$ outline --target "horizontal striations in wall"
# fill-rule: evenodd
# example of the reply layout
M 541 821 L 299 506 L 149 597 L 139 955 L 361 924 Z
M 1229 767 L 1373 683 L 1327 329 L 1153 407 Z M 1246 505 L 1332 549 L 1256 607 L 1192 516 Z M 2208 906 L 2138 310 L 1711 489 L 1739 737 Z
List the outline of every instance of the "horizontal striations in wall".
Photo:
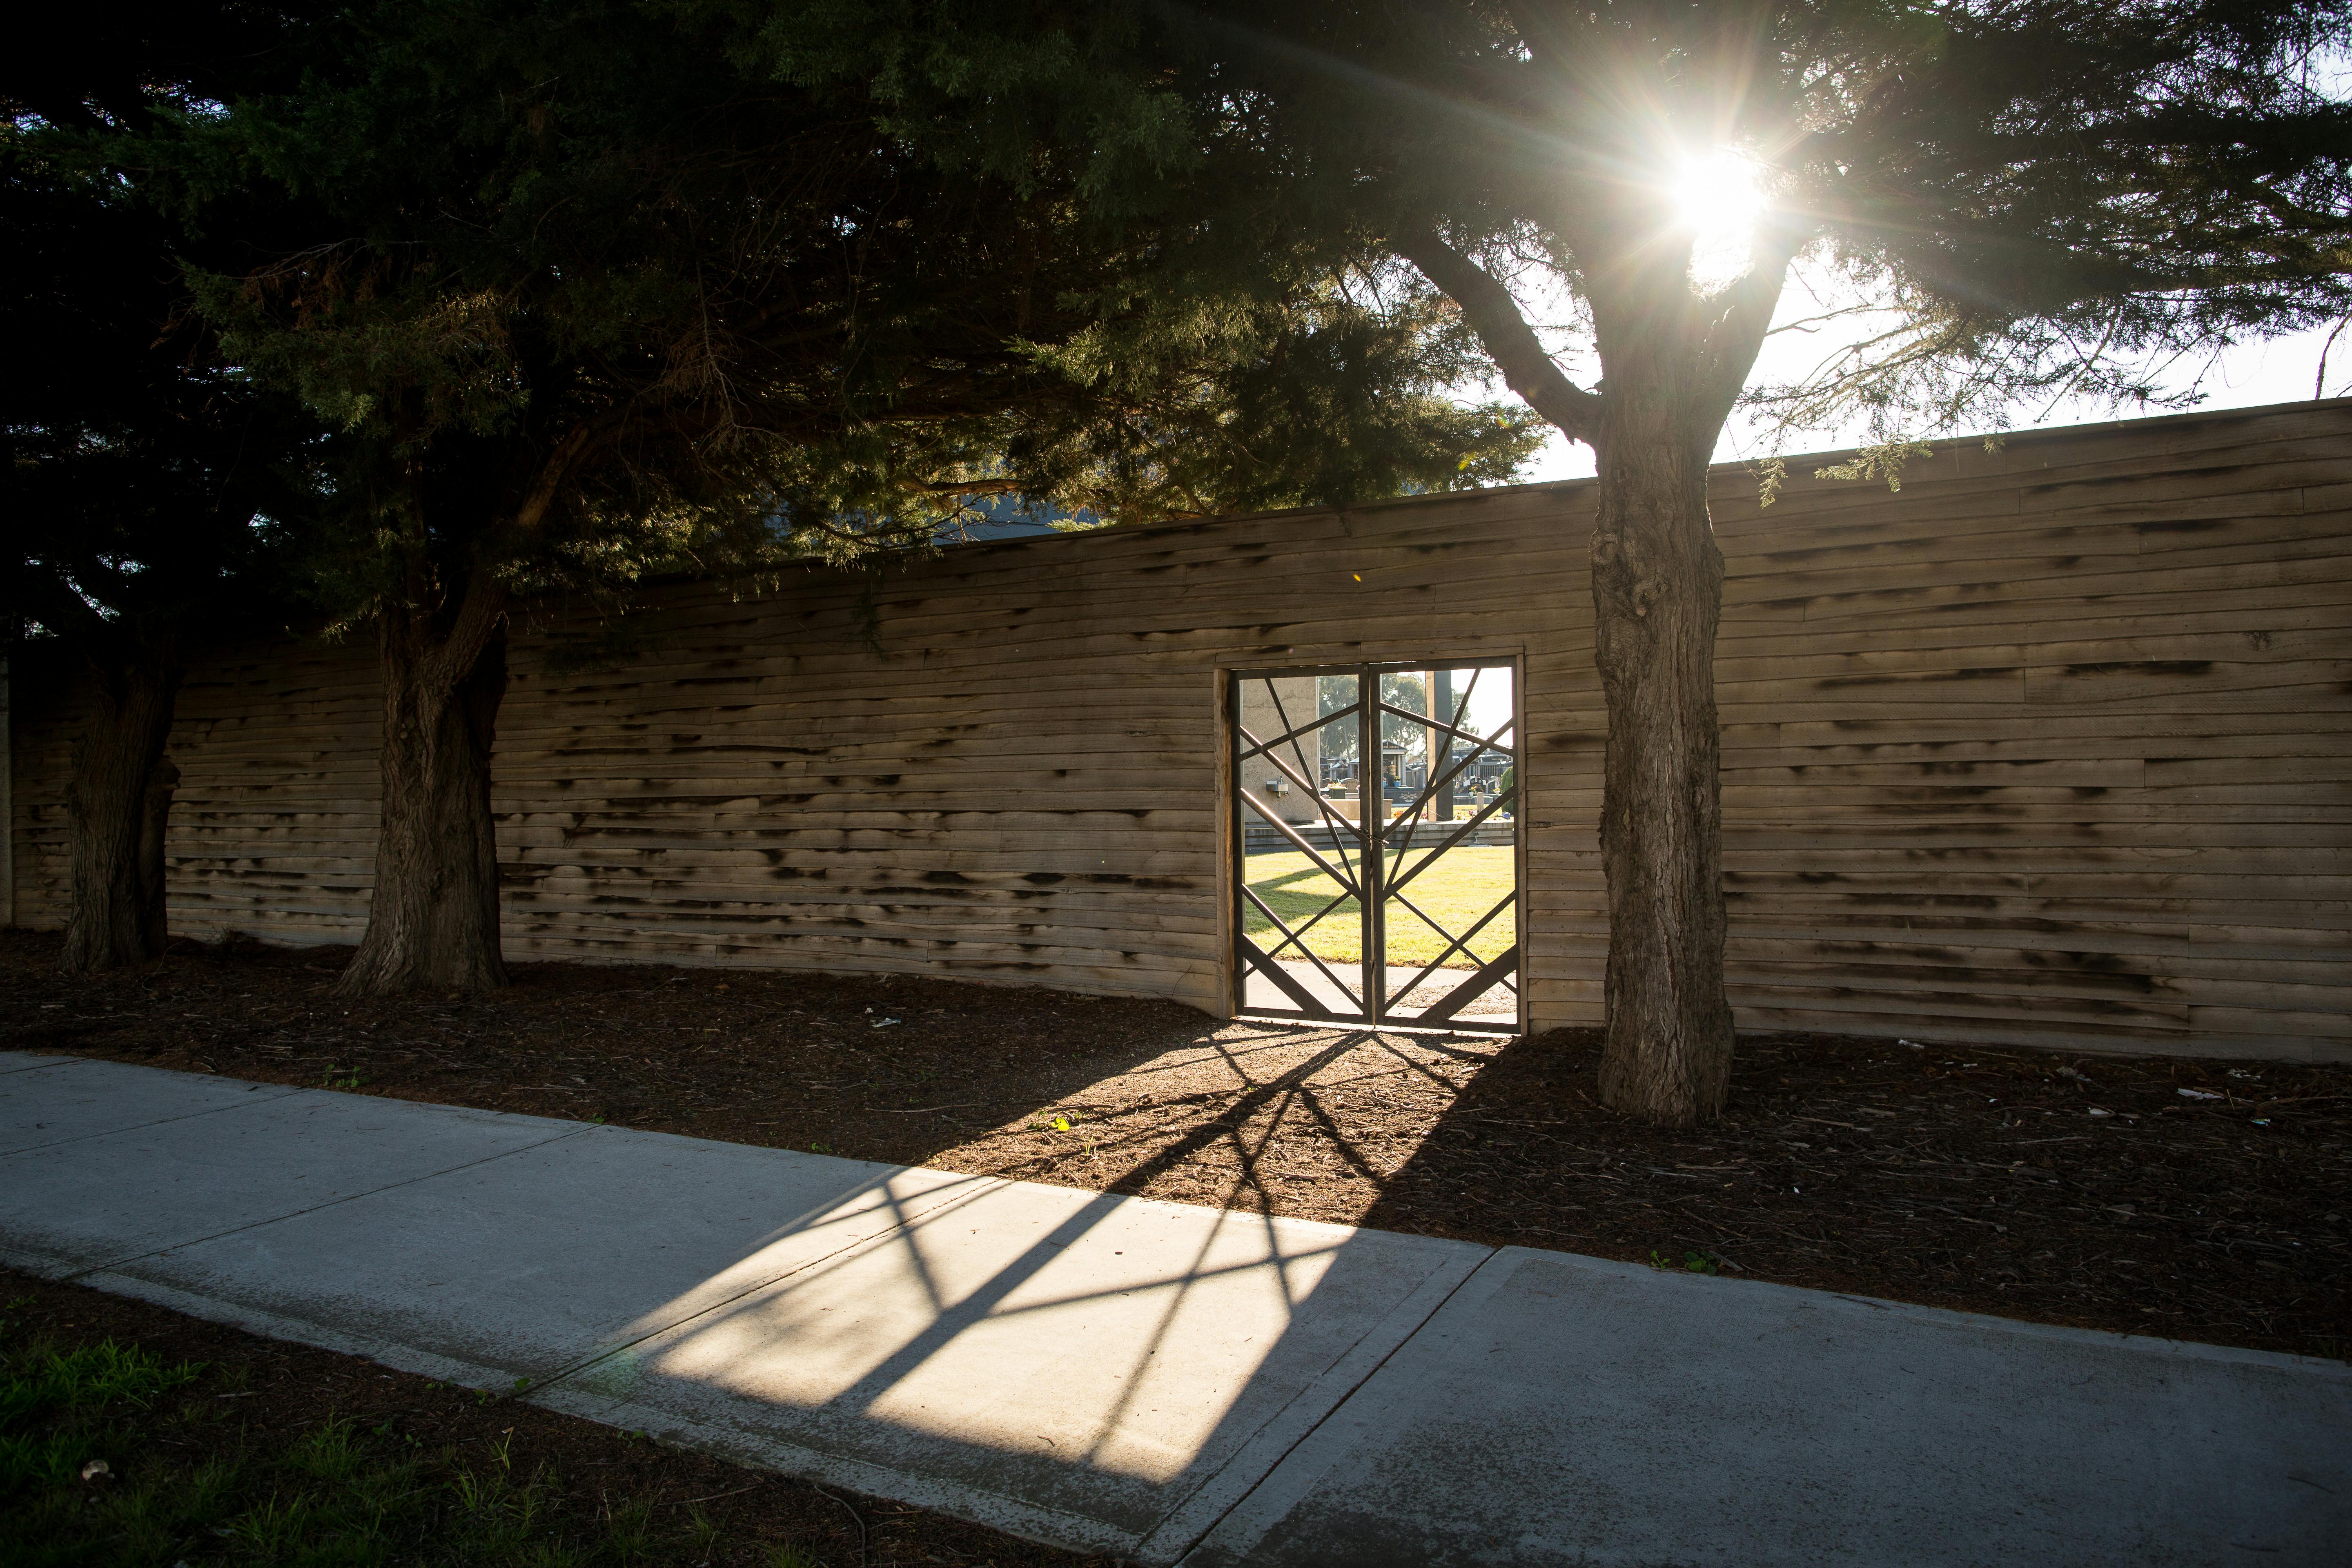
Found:
M 1537 647 L 1591 645 L 1576 522 L 1591 507 L 1577 489 L 1530 489 L 1402 505 L 1143 529 L 961 549 L 866 583 L 812 574 L 765 597 L 733 597 L 707 586 L 670 589 L 638 619 L 627 664 L 568 673 L 558 650 L 585 629 L 554 619 L 520 637 L 501 727 L 498 783 L 510 954 L 931 972 L 1176 998 L 1217 1010 L 1227 992 L 1219 799 L 1218 670 L 1241 665 L 1525 653 Z M 1536 982 L 1566 997 L 1592 978 L 1583 954 L 1559 954 Z M 1589 714 L 1553 727 L 1597 730 Z
M 1902 489 L 1811 477 L 1824 459 L 1794 459 L 1777 504 L 1760 508 L 1752 471 L 1719 468 L 1713 504 L 1727 568 L 1718 661 L 1732 994 L 1742 1026 L 2101 1047 L 2352 1058 L 2352 404 L 2326 403 L 1944 444 L 1905 473 Z M 1580 483 L 962 547 L 868 580 L 812 571 L 757 596 L 692 584 L 656 588 L 627 620 L 626 656 L 583 664 L 599 631 L 588 614 L 541 605 L 517 623 L 494 784 L 509 956 L 934 973 L 1180 999 L 1218 1011 L 1229 992 L 1217 672 L 1234 668 L 1521 656 L 1525 667 L 1528 1001 L 1538 1025 L 1598 1021 L 1607 925 L 1596 834 L 1604 734 L 1584 558 L 1594 496 Z M 245 648 L 204 664 L 188 684 L 173 747 L 184 775 L 170 838 L 177 930 L 350 942 L 364 920 L 373 843 L 378 699 L 371 646 Z M 58 920 L 71 680 L 17 676 L 15 820 L 19 918 Z
M 2012 439 L 1997 452 L 1953 442 L 1906 473 L 1902 490 L 1799 479 L 1767 510 L 1748 487 L 1720 487 L 1715 509 L 1729 566 L 1718 661 L 1733 994 L 1742 1024 L 2135 1050 L 2152 1048 L 2337 1058 L 2352 1056 L 2352 409 L 2332 404 L 2112 426 Z

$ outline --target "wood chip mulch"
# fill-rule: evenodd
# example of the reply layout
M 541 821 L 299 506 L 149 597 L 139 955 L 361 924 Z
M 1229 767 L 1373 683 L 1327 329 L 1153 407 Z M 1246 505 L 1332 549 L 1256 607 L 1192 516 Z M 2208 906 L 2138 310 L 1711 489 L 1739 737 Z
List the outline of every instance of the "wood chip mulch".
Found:
M 55 936 L 13 931 L 0 939 L 0 1048 L 85 1055 L 272 1081 L 561 1117 L 1489 1242 L 1524 1244 L 2057 1323 L 2338 1358 L 2352 1334 L 2352 1067 L 2084 1056 L 1810 1035 L 1743 1036 L 1727 1119 L 1703 1131 L 1665 1132 L 1609 1114 L 1596 1101 L 1597 1037 L 1564 1029 L 1520 1042 L 1216 1023 L 1181 1006 L 926 980 L 650 966 L 516 965 L 514 985 L 497 994 L 341 1002 L 330 990 L 348 949 L 178 946 L 155 970 L 93 978 L 59 975 Z

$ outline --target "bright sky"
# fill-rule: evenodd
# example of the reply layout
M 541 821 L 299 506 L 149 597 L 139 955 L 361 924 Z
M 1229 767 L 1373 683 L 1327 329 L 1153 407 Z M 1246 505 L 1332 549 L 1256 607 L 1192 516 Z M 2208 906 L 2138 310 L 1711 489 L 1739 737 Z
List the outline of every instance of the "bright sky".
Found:
M 1466 669 L 1454 672 L 1453 699 L 1458 705 L 1466 692 L 1470 700 L 1466 728 L 1483 736 L 1494 737 L 1512 718 L 1511 670 L 1507 668 L 1490 668 L 1475 672 L 1475 686 L 1470 685 L 1474 672 Z M 1503 737 L 1504 744 L 1511 744 L 1517 737 Z
M 2323 328 L 2236 348 L 2213 360 L 2178 363 L 2158 381 L 2169 391 L 2197 386 L 2206 409 L 2255 406 L 2313 398 L 2324 352 L 2328 355 L 2325 391 L 2331 396 L 2352 392 L 2352 331 L 2329 346 L 2329 330 Z M 1744 265 L 1747 232 L 1761 208 L 1744 168 L 1729 159 L 1693 165 L 1680 194 L 1698 242 L 1694 268 L 1706 280 L 1728 279 Z M 1800 379 L 1843 342 L 1857 341 L 1874 328 L 1859 320 L 1808 328 L 1799 325 L 1822 313 L 1825 302 L 1800 279 L 1791 282 L 1748 384 L 1772 384 Z M 2068 398 L 2014 405 L 1993 427 L 2019 431 L 2136 416 L 2094 399 Z M 1592 449 L 1554 435 L 1519 482 L 1584 478 L 1594 473 Z M 1512 708 L 1507 671 L 1489 670 L 1475 689 L 1470 727 L 1490 736 L 1508 721 Z M 1716 449 L 1717 461 L 1731 461 L 1766 455 L 1770 449 L 1758 421 L 1736 415 Z M 1566 331 L 1549 331 L 1545 339 L 1573 380 L 1589 387 L 1595 369 Z M 1821 451 L 1858 445 L 1867 437 L 1859 416 L 1843 428 L 1807 434 L 1794 444 L 1798 451 Z M 1531 320 L 1567 319 L 1564 300 L 1527 301 Z M 1465 397 L 1506 395 L 1497 382 L 1485 388 L 1463 387 Z M 1468 671 L 1456 674 L 1457 699 Z
M 2233 349 L 2213 362 L 2183 363 L 2159 380 L 2169 391 L 2198 385 L 2206 409 L 2254 406 L 2311 398 L 2330 331 L 2324 328 Z M 1743 268 L 1748 235 L 1763 206 L 1746 165 L 1734 156 L 1724 155 L 1689 164 L 1676 193 L 1697 243 L 1693 270 L 1706 281 L 1727 280 Z M 1822 313 L 1825 302 L 1801 283 L 1801 268 L 1784 294 L 1775 328 L 1748 381 L 1751 386 L 1798 381 L 1842 342 L 1857 341 L 1873 329 L 1861 321 L 1837 321 L 1809 331 L 1790 326 Z M 2053 404 L 2045 400 L 2015 406 L 1993 427 L 2018 431 L 2135 416 L 2095 400 L 2065 399 Z M 1587 477 L 1594 472 L 1591 448 L 1555 436 L 1521 479 L 1522 483 Z M 1719 462 L 1764 455 L 1769 449 L 1754 421 L 1736 415 L 1714 454 Z M 2352 391 L 2352 331 L 2345 332 L 2329 357 L 2326 391 L 2332 396 Z M 1807 434 L 1794 449 L 1818 452 L 1858 445 L 1866 437 L 1858 416 L 1844 428 Z M 1549 332 L 1546 339 L 1578 384 L 1591 385 L 1594 366 L 1580 361 L 1566 332 Z M 1563 300 L 1528 300 L 1531 318 L 1564 318 Z M 1481 395 L 1505 395 L 1497 383 Z
M 2323 328 L 2226 352 L 2202 379 L 2202 410 L 2255 406 L 2311 398 L 2328 331 Z M 2028 405 L 2013 409 L 2002 428 L 2019 431 L 2128 417 L 2095 402 L 2071 400 L 2051 407 Z M 1556 434 L 1517 482 L 1536 482 L 1592 476 L 1594 469 L 1591 447 L 1569 442 Z M 1786 334 L 1769 340 L 1750 384 L 1787 380 L 1821 354 L 1819 341 Z M 1714 454 L 1719 462 L 1760 455 L 1764 446 L 1747 424 L 1736 415 Z M 2326 395 L 2336 397 L 2352 390 L 2352 330 L 2337 340 L 2327 364 Z M 1853 426 L 1802 441 L 1803 450 L 1824 450 L 1857 445 L 1863 438 L 1858 418 Z M 1784 315 L 1811 313 L 1811 303 L 1801 296 L 1794 312 L 1784 307 Z M 2170 384 L 2183 386 L 2197 379 L 2189 366 Z M 2178 411 L 2156 408 L 2156 416 Z

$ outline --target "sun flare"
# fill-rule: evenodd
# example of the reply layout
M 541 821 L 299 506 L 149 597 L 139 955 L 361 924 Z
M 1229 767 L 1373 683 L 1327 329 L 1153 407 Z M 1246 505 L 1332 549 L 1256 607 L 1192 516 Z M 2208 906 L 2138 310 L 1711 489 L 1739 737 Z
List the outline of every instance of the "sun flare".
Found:
M 1683 165 L 1674 186 L 1675 200 L 1683 222 L 1700 232 L 1752 226 L 1764 204 L 1755 163 L 1735 153 L 1724 152 L 1689 160 Z
M 1671 188 L 1677 216 L 1694 241 L 1692 269 L 1695 279 L 1709 287 L 1728 280 L 1745 268 L 1750 237 L 1767 203 L 1755 163 L 1727 150 L 1686 161 Z

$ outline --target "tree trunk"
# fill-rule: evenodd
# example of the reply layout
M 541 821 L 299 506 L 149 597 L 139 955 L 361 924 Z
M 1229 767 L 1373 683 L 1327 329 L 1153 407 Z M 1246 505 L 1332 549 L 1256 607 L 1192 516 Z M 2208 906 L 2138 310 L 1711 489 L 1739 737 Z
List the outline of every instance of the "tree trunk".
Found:
M 1460 307 L 1509 385 L 1565 435 L 1596 448 L 1600 509 L 1591 552 L 1598 658 L 1608 717 L 1601 833 L 1610 914 L 1602 1102 L 1662 1124 L 1685 1125 L 1719 1116 L 1727 1096 L 1734 1032 L 1723 976 L 1727 915 L 1721 883 L 1719 741 L 1712 674 L 1724 567 L 1706 507 L 1708 459 L 1764 341 L 1790 262 L 1810 236 L 1805 221 L 1790 215 L 1759 225 L 1746 274 L 1718 291 L 1700 292 L 1690 279 L 1691 238 L 1655 190 L 1612 177 L 1560 206 L 1604 376 L 1587 393 L 1568 381 L 1504 283 L 1428 228 L 1402 228 L 1390 243 Z
M 181 672 L 170 639 L 133 646 L 128 653 L 96 659 L 98 706 L 74 747 L 68 800 L 69 821 L 69 903 L 61 966 L 68 972 L 88 973 L 152 962 L 163 957 L 167 936 L 164 834 L 179 770 L 164 756 Z
M 490 808 L 491 760 L 497 713 L 507 685 L 504 621 L 493 611 L 483 626 L 482 605 L 475 601 L 457 616 L 457 631 L 446 630 L 431 614 L 404 607 L 386 610 L 378 623 L 385 707 L 381 757 L 381 818 L 370 919 L 358 952 L 337 984 L 343 996 L 383 994 L 418 989 L 480 990 L 507 984 L 501 954 L 495 828 Z
M 1605 994 L 1608 1024 L 1600 1086 L 1604 1105 L 1664 1124 L 1685 1125 L 1719 1116 L 1726 1098 L 1734 1030 L 1722 977 L 1727 916 L 1721 884 L 1718 726 L 1712 672 L 1724 567 L 1706 508 L 1707 459 L 1716 431 L 1693 416 L 1691 400 L 1666 365 L 1644 366 L 1637 354 L 1607 363 L 1607 400 L 1597 446 L 1600 477 L 1599 514 L 1591 554 L 1599 664 L 1608 716 L 1601 838 L 1611 919 Z

